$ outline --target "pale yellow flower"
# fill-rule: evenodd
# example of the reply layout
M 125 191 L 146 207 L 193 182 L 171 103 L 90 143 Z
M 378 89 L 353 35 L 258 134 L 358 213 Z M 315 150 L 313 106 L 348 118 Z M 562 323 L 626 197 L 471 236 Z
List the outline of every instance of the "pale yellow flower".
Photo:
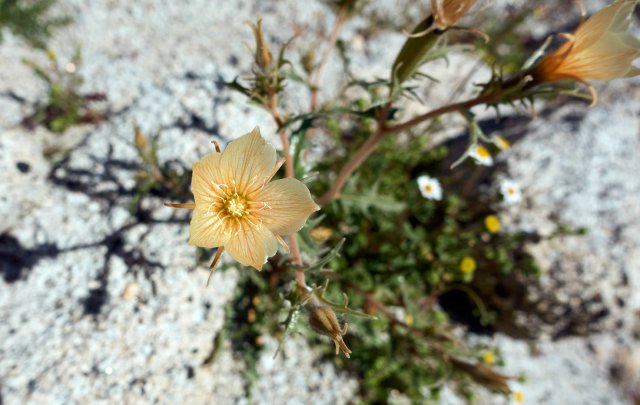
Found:
M 284 161 L 278 161 L 275 149 L 264 141 L 257 126 L 253 131 L 231 142 L 223 152 L 217 151 L 206 156 L 193 165 L 192 188 L 196 204 L 166 204 L 173 207 L 195 209 L 190 226 L 190 244 L 209 248 L 220 247 L 212 264 L 212 268 L 224 249 L 234 258 L 243 264 L 260 270 L 268 258 L 276 253 L 278 241 L 285 244 L 280 235 L 294 235 L 304 224 L 310 214 L 319 209 L 306 186 L 298 180 L 291 178 L 270 181 Z
M 633 65 L 633 61 L 640 56 L 640 41 L 628 32 L 630 22 L 637 0 L 617 0 L 579 25 L 574 34 L 563 34 L 567 40 L 561 47 L 544 57 L 532 71 L 533 84 L 538 84 L 563 80 L 575 80 L 587 86 L 595 104 L 597 96 L 592 86 L 585 81 L 590 80 L 611 80 L 616 78 L 631 77 L 640 74 L 640 69 Z
M 436 26 L 440 29 L 444 29 L 453 25 L 461 18 L 465 15 L 468 10 L 475 4 L 476 0 L 431 0 L 432 13 L 435 19 Z

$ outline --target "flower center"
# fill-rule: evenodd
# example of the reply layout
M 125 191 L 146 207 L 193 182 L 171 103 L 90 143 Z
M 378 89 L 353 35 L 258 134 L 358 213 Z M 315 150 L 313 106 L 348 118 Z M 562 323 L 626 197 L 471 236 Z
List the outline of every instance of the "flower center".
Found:
M 247 200 L 243 197 L 237 194 L 233 194 L 228 198 L 224 201 L 224 208 L 227 213 L 232 217 L 239 218 L 246 214 L 248 210 L 248 204 Z
M 477 148 L 477 152 L 478 156 L 482 158 L 486 158 L 490 156 L 490 154 L 488 150 L 484 147 L 480 145 Z
M 425 190 L 427 193 L 431 193 L 433 189 L 432 187 L 433 186 L 429 184 L 425 186 Z

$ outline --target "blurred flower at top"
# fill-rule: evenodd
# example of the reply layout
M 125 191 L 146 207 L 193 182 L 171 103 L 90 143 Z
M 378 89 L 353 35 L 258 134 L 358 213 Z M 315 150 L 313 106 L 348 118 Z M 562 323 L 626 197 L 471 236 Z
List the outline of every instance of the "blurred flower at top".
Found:
M 436 28 L 445 29 L 455 24 L 459 19 L 463 17 L 470 8 L 475 4 L 476 0 L 431 0 L 432 14 L 434 15 Z
M 276 253 L 278 240 L 284 245 L 281 235 L 295 234 L 304 224 L 310 214 L 319 209 L 313 200 L 307 187 L 297 179 L 289 178 L 270 181 L 284 161 L 277 162 L 276 150 L 264 140 L 257 126 L 253 131 L 231 142 L 222 153 L 212 152 L 193 165 L 192 189 L 196 204 L 165 204 L 177 208 L 193 208 L 194 212 L 190 226 L 190 244 L 202 247 L 225 249 L 235 259 L 243 264 L 260 270 L 268 258 Z
M 442 198 L 442 188 L 440 182 L 435 178 L 425 175 L 417 177 L 417 181 L 419 189 L 423 197 L 432 200 L 440 201 Z
M 493 159 L 489 150 L 485 147 L 481 145 L 477 145 L 468 155 L 477 163 L 481 165 L 488 166 L 493 166 Z
M 561 47 L 544 57 L 531 71 L 532 85 L 563 80 L 574 80 L 586 85 L 591 94 L 594 105 L 597 100 L 597 95 L 592 85 L 585 81 L 590 80 L 611 80 L 617 78 L 636 76 L 640 74 L 640 69 L 633 65 L 633 61 L 640 56 L 640 41 L 628 32 L 629 26 L 637 0 L 617 0 L 610 5 L 597 13 L 587 20 L 582 22 L 573 34 L 562 34 L 567 40 Z
M 500 193 L 504 201 L 512 204 L 520 202 L 522 198 L 522 195 L 520 187 L 516 182 L 510 179 L 504 179 L 500 184 Z

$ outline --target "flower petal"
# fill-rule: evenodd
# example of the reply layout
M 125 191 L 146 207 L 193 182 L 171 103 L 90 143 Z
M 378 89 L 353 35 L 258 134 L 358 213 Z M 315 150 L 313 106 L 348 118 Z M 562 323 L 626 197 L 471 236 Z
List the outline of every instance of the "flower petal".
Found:
M 190 224 L 190 235 L 189 244 L 202 247 L 212 248 L 225 245 L 229 238 L 229 233 L 225 234 L 225 230 L 223 220 L 221 220 L 216 211 L 209 210 L 210 207 L 196 206 Z
M 238 193 L 243 194 L 250 189 L 253 185 L 260 184 L 269 178 L 276 164 L 277 156 L 275 149 L 263 139 L 257 126 L 255 129 L 230 143 L 226 148 L 222 154 L 221 161 L 221 169 L 227 179 L 227 183 L 231 185 L 235 183 Z
M 236 260 L 244 265 L 253 267 L 260 271 L 269 257 L 273 256 L 277 250 L 277 241 L 273 233 L 264 226 L 260 224 L 253 224 L 246 221 L 238 221 L 234 223 L 237 228 L 233 231 L 229 240 L 225 245 L 226 251 Z
M 266 207 L 257 213 L 265 226 L 275 234 L 280 235 L 290 235 L 295 233 L 303 226 L 310 214 L 320 209 L 311 197 L 309 190 L 303 183 L 296 179 L 288 178 L 270 182 L 256 195 L 256 201 L 264 202 Z
M 196 204 L 209 204 L 218 201 L 222 191 L 221 186 L 224 182 L 224 176 L 222 175 L 220 163 L 221 157 L 221 153 L 213 152 L 203 158 L 199 161 L 193 164 L 192 184 L 191 184 Z

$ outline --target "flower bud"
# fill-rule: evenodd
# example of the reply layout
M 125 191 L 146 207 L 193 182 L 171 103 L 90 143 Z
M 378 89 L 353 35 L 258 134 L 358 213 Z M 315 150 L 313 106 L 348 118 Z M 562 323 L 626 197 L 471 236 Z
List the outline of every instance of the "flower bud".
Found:
M 309 313 L 309 324 L 314 331 L 322 335 L 330 337 L 334 342 L 337 354 L 342 350 L 346 357 L 349 358 L 351 351 L 346 345 L 342 337 L 348 331 L 346 322 L 341 328 L 334 311 L 331 306 L 325 304 L 312 292 L 310 297 L 305 306 Z
M 476 0 L 431 0 L 432 8 L 432 13 L 435 17 L 435 24 L 440 29 L 446 29 L 454 24 L 475 4 Z
M 137 149 L 142 152 L 142 151 L 146 150 L 146 148 L 148 144 L 148 140 L 147 138 L 140 129 L 136 126 L 134 129 L 135 144 Z
M 256 44 L 255 59 L 255 63 L 261 68 L 265 68 L 271 65 L 273 59 L 271 51 L 266 41 L 263 34 L 261 24 L 261 18 L 259 18 L 256 24 L 250 23 L 249 24 L 254 33 Z
M 444 32 L 444 31 L 431 29 L 434 21 L 433 16 L 429 16 L 417 25 L 412 32 L 412 35 L 408 37 L 397 56 L 392 67 L 392 82 L 399 84 L 403 82 L 412 76 L 422 64 L 428 53 L 433 47 Z

